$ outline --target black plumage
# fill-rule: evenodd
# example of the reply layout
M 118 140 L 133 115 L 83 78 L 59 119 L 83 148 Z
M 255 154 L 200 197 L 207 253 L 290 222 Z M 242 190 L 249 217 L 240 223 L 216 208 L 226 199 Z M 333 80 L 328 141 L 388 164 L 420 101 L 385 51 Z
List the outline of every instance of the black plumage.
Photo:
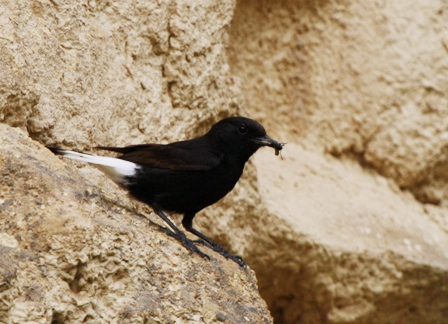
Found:
M 283 145 L 268 137 L 262 125 L 255 121 L 244 117 L 231 117 L 222 120 L 212 126 L 211 130 L 203 136 L 194 139 L 166 144 L 151 144 L 133 145 L 125 147 L 97 147 L 101 149 L 117 152 L 123 154 L 117 158 L 132 163 L 126 163 L 122 166 L 120 162 L 101 157 L 52 148 L 53 152 L 74 159 L 92 163 L 104 171 L 123 187 L 129 191 L 130 195 L 152 207 L 156 214 L 162 218 L 171 228 L 170 234 L 179 240 L 187 249 L 209 259 L 194 243 L 200 243 L 216 251 L 243 266 L 244 263 L 240 257 L 232 255 L 221 246 L 192 227 L 193 219 L 197 212 L 219 200 L 232 190 L 242 174 L 245 164 L 253 153 L 263 146 L 269 146 L 275 149 L 276 153 L 282 149 Z M 187 238 L 184 233 L 173 224 L 163 211 L 184 214 L 182 224 L 186 230 L 197 236 L 202 240 L 194 241 Z

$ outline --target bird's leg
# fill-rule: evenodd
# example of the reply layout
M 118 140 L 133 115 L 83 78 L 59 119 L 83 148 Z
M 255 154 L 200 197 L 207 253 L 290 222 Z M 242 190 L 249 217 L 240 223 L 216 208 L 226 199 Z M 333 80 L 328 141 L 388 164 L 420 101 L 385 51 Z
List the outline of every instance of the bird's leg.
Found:
M 233 261 L 242 267 L 246 267 L 245 263 L 240 256 L 233 255 L 229 252 L 223 247 L 209 238 L 192 227 L 192 222 L 194 214 L 185 213 L 182 223 L 185 229 L 200 238 L 202 240 L 193 241 L 199 243 L 200 243 L 208 247 L 217 252 L 226 258 Z
M 196 253 L 200 255 L 201 257 L 206 258 L 210 261 L 210 257 L 206 254 L 201 251 L 194 243 L 192 240 L 188 239 L 184 233 L 165 215 L 161 209 L 155 208 L 154 207 L 154 212 L 161 218 L 170 226 L 172 230 L 171 230 L 167 228 L 166 230 L 167 234 L 175 238 L 182 243 L 182 245 L 190 251 L 190 253 Z

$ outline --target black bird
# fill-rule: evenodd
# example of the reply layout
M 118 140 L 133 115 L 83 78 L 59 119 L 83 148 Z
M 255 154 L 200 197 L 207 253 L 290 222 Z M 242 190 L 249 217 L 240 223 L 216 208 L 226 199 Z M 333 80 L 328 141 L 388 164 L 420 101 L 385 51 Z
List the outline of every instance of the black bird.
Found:
M 108 175 L 111 179 L 124 188 L 128 190 L 131 196 L 151 206 L 156 214 L 160 217 L 170 226 L 172 230 L 167 230 L 169 234 L 177 239 L 189 250 L 209 259 L 194 243 L 199 243 L 208 247 L 242 266 L 246 266 L 241 257 L 232 255 L 220 245 L 193 228 L 193 217 L 204 208 L 215 203 L 231 191 L 241 176 L 246 162 L 261 146 L 269 146 L 274 148 L 277 156 L 284 145 L 268 137 L 262 125 L 255 121 L 244 117 L 231 117 L 222 120 L 212 126 L 209 132 L 202 136 L 194 139 L 166 144 L 151 144 L 133 145 L 125 147 L 97 147 L 101 149 L 117 152 L 123 154 L 117 158 L 98 156 L 49 147 L 52 152 L 68 158 L 93 164 Z M 194 241 L 188 239 L 184 233 L 170 221 L 163 211 L 184 214 L 182 222 L 184 228 L 201 239 Z

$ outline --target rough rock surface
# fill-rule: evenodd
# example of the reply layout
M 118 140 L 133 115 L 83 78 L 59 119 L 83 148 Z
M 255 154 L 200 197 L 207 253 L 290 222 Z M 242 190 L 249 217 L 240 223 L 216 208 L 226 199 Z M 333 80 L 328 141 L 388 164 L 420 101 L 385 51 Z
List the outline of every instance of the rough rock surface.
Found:
M 26 134 L 5 124 L 0 124 L 0 174 L 2 181 L 0 202 L 0 323 L 78 323 L 82 322 L 109 323 L 272 323 L 271 317 L 265 303 L 259 295 L 254 272 L 243 268 L 211 252 L 212 260 L 208 262 L 197 256 L 190 256 L 188 252 L 157 225 L 137 216 L 135 211 L 120 207 L 120 202 L 106 197 L 94 186 L 79 175 L 74 167 L 66 165 L 45 148 L 28 138 Z
M 228 54 L 232 72 L 239 77 L 250 115 L 261 120 L 274 137 L 289 143 L 283 151 L 284 160 L 276 159 L 267 152 L 255 155 L 259 191 L 263 194 L 259 202 L 268 208 L 259 225 L 272 228 L 259 230 L 258 255 L 264 254 L 261 261 L 253 254 L 251 266 L 257 273 L 262 295 L 267 301 L 277 323 L 445 323 L 448 316 L 448 192 L 447 177 L 448 101 L 447 8 L 444 2 L 394 1 L 291 1 L 239 0 L 236 6 L 230 34 Z
M 243 258 L 257 274 L 260 291 L 277 323 L 444 323 L 448 317 L 448 180 L 447 163 L 448 105 L 447 7 L 442 1 L 280 1 L 252 0 L 230 1 L 196 0 L 164 1 L 132 0 L 75 2 L 64 0 L 0 0 L 0 173 L 0 322 L 93 322 L 192 322 L 261 323 L 271 321 L 252 275 L 217 256 L 209 263 L 190 255 L 156 226 L 136 216 L 136 210 L 149 215 L 147 208 L 127 199 L 126 194 L 91 166 L 75 169 L 72 162 L 60 161 L 27 136 L 42 143 L 89 151 L 93 146 L 181 140 L 204 132 L 216 120 L 232 114 L 246 114 L 263 122 L 272 137 L 287 142 L 281 159 L 265 148 L 249 163 L 236 189 L 219 203 L 196 216 L 195 225 Z
M 276 215 L 283 224 L 275 226 L 285 229 L 283 233 L 273 233 L 272 241 L 266 243 L 265 250 L 289 251 L 285 253 L 268 254 L 264 262 L 271 264 L 269 268 L 253 265 L 259 279 L 261 291 L 275 317 L 287 323 L 443 323 L 448 313 L 448 231 L 445 212 L 438 207 L 421 205 L 410 193 L 403 193 L 395 183 L 374 172 L 363 170 L 358 163 L 348 159 L 341 160 L 306 150 L 290 143 L 282 161 L 262 151 L 254 158 L 259 177 L 259 188 L 270 215 Z
M 446 5 L 440 1 L 427 2 L 394 0 L 385 2 L 341 1 L 288 1 L 242 0 L 237 3 L 232 27 L 229 54 L 233 72 L 243 80 L 241 84 L 247 99 L 247 107 L 266 125 L 287 137 L 287 141 L 302 142 L 312 147 L 322 148 L 333 154 L 352 154 L 382 174 L 396 181 L 400 186 L 419 193 L 418 198 L 425 202 L 448 201 L 448 192 L 446 168 L 448 135 L 448 100 L 446 96 L 448 89 L 448 31 L 446 23 L 448 12 Z
M 36 323 L 124 323 L 272 322 L 271 317 L 257 290 L 254 274 L 216 256 L 211 263 L 189 255 L 185 249 L 159 229 L 136 217 L 132 202 L 109 180 L 92 168 L 80 168 L 80 174 L 27 137 L 45 143 L 85 150 L 97 145 L 119 145 L 155 141 L 180 140 L 202 132 L 215 120 L 238 112 L 242 97 L 229 72 L 224 46 L 234 5 L 234 1 L 111 1 L 0 1 L 0 143 L 1 201 L 0 208 L 0 323 L 22 323 L 28 321 Z M 9 126 L 21 128 L 21 133 Z
M 1 57 L 0 66 L 2 73 L 0 80 L 0 120 L 12 126 L 26 128 L 32 138 L 84 149 L 99 143 L 114 145 L 136 143 L 151 140 L 159 141 L 174 137 L 180 139 L 198 132 L 197 123 L 207 125 L 221 116 L 236 113 L 241 102 L 240 93 L 229 73 L 224 47 L 234 4 L 232 0 L 222 1 L 157 1 L 135 0 L 73 2 L 68 0 L 46 1 L 1 1 L 0 12 L 2 27 L 0 34 Z

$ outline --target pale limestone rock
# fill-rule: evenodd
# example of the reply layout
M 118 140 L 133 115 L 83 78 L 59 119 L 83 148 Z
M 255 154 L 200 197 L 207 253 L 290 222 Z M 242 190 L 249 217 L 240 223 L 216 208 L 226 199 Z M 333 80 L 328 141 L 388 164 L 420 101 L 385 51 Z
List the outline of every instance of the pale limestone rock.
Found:
M 448 231 L 447 112 L 448 63 L 446 27 L 447 11 L 442 2 L 402 1 L 371 2 L 277 1 L 191 1 L 28 1 L 0 2 L 0 123 L 0 173 L 0 321 L 45 323 L 96 322 L 174 323 L 220 322 L 238 323 L 271 321 L 252 276 L 216 255 L 210 263 L 189 255 L 179 244 L 136 216 L 134 206 L 157 222 L 145 207 L 131 200 L 100 172 L 87 166 L 76 170 L 71 162 L 61 162 L 27 136 L 43 143 L 87 150 L 94 146 L 182 140 L 205 132 L 216 119 L 239 113 L 244 101 L 250 117 L 260 120 L 273 138 L 287 142 L 282 160 L 266 148 L 257 154 L 232 193 L 194 218 L 196 226 L 239 255 L 257 272 L 260 289 L 278 323 L 444 323 L 448 309 L 447 240 Z M 21 128 L 22 133 L 3 124 Z
M 289 144 L 283 154 L 283 161 L 268 152 L 260 152 L 255 158 L 260 193 L 268 211 L 271 225 L 278 230 L 273 230 L 270 239 L 256 247 L 264 251 L 277 251 L 266 255 L 263 263 L 270 264 L 269 268 L 260 264 L 252 264 L 260 281 L 260 291 L 275 315 L 287 323 L 312 323 L 322 321 L 332 323 L 386 323 L 393 317 L 393 323 L 443 323 L 448 302 L 448 260 L 448 236 L 446 231 L 429 217 L 425 207 L 408 192 L 402 192 L 394 182 L 368 170 L 364 170 L 354 161 L 347 159 L 341 160 L 306 150 L 294 144 Z M 440 207 L 433 207 L 447 218 L 448 212 Z
M 237 113 L 241 104 L 240 92 L 230 75 L 224 49 L 227 38 L 226 31 L 231 20 L 234 1 L 173 1 L 122 0 L 109 2 L 89 1 L 82 3 L 64 0 L 50 1 L 6 1 L 1 5 L 0 58 L 0 121 L 26 129 L 33 138 L 68 145 L 74 148 L 85 149 L 97 145 L 122 145 L 152 140 L 165 141 L 174 137 L 181 139 L 204 131 L 192 126 L 198 123 L 202 126 L 217 120 L 216 115 L 224 116 Z
M 336 2 L 316 1 L 282 1 L 250 0 L 237 2 L 230 37 L 229 58 L 232 71 L 243 80 L 241 84 L 249 111 L 277 135 L 281 135 L 286 142 L 300 142 L 309 147 L 318 147 L 336 155 L 352 155 L 387 177 L 393 179 L 402 187 L 412 190 L 420 200 L 445 204 L 448 199 L 448 174 L 447 170 L 448 146 L 448 37 L 446 26 L 448 13 L 442 1 L 340 1 Z
M 447 169 L 448 100 L 447 9 L 442 1 L 268 1 L 242 0 L 237 2 L 230 32 L 228 54 L 232 72 L 239 77 L 250 115 L 263 123 L 274 138 L 289 143 L 283 151 L 283 162 L 267 152 L 255 155 L 260 198 L 246 186 L 240 192 L 250 193 L 248 201 L 257 207 L 250 210 L 236 204 L 245 218 L 238 225 L 246 231 L 230 240 L 237 251 L 243 251 L 260 279 L 260 289 L 278 323 L 445 323 L 448 312 L 448 261 L 448 174 Z M 251 238 L 252 247 L 241 237 Z M 239 200 L 229 197 L 229 205 Z
M 141 217 L 132 210 L 125 207 L 129 202 L 109 199 L 87 180 L 81 177 L 74 167 L 65 164 L 48 150 L 30 139 L 22 131 L 0 123 L 0 175 L 2 180 L 0 214 L 0 320 L 6 323 L 77 323 L 81 322 L 106 323 L 235 323 L 272 323 L 269 312 L 259 294 L 254 272 L 249 269 L 243 269 L 211 251 L 212 261 L 204 260 L 196 255 L 191 256 L 179 243 L 160 230 L 160 226 Z M 156 216 L 148 213 L 148 217 L 160 223 Z

